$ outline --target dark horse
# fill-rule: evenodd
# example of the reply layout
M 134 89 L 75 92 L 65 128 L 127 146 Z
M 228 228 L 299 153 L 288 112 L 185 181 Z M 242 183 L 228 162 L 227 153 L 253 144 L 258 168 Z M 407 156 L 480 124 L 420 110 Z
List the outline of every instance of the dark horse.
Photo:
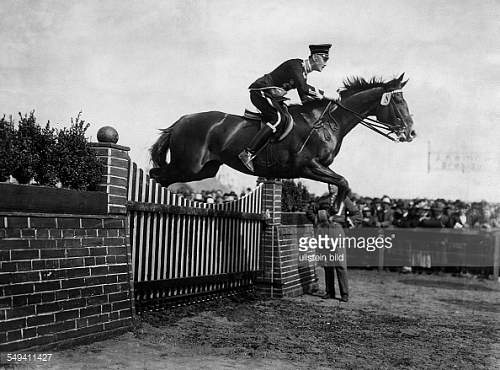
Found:
M 225 164 L 241 172 L 268 178 L 306 178 L 337 185 L 339 190 L 339 202 L 344 199 L 349 190 L 347 179 L 328 168 L 339 151 L 344 138 L 359 122 L 394 141 L 411 141 L 415 135 L 413 128 L 413 122 L 401 90 L 406 83 L 402 76 L 387 82 L 373 78 L 369 81 L 359 78 L 346 79 L 340 93 L 340 101 L 323 99 L 300 105 L 290 105 L 289 111 L 294 121 L 294 127 L 290 134 L 281 141 L 270 144 L 258 154 L 254 161 L 255 172 L 251 173 L 238 159 L 238 154 L 257 132 L 260 122 L 238 116 L 216 111 L 197 113 L 183 116 L 175 124 L 163 130 L 161 136 L 151 149 L 151 155 L 155 168 L 151 169 L 150 175 L 165 186 L 178 182 L 188 182 L 216 176 L 221 165 Z M 170 151 L 170 161 L 166 154 Z M 377 120 L 366 117 L 375 116 Z

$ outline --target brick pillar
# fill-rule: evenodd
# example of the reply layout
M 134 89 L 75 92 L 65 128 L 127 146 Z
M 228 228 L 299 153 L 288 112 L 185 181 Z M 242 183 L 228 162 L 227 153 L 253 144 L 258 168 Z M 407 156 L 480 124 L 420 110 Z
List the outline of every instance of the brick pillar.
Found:
M 130 159 L 128 153 L 131 148 L 115 144 L 118 140 L 118 135 L 113 128 L 108 126 L 100 129 L 98 133 L 98 143 L 92 143 L 93 149 L 99 158 L 105 165 L 105 170 L 103 175 L 101 184 L 98 185 L 99 190 L 104 191 L 108 194 L 108 213 L 113 214 L 127 214 L 126 206 L 128 185 L 129 165 Z
M 129 273 L 130 292 L 132 312 L 135 316 L 135 298 L 132 259 L 132 249 L 130 241 L 130 229 L 126 206 L 128 189 L 130 157 L 128 153 L 131 148 L 116 144 L 118 141 L 118 134 L 116 130 L 108 125 L 99 129 L 97 135 L 98 143 L 91 143 L 93 149 L 100 160 L 104 163 L 105 167 L 101 182 L 98 186 L 98 189 L 107 193 L 108 199 L 107 209 L 109 214 L 118 217 L 123 216 L 126 232 L 126 236 L 125 240 L 127 249 L 127 254 Z
M 259 178 L 257 183 L 263 183 L 262 208 L 268 217 L 261 239 L 261 267 L 262 273 L 256 284 L 258 292 L 264 295 L 276 298 L 297 296 L 309 291 L 315 284 L 314 269 L 303 263 L 299 266 L 298 234 L 296 226 L 282 225 L 281 218 L 282 181 L 278 179 L 267 179 Z
M 266 296 L 277 297 L 283 297 L 283 286 L 281 276 L 282 272 L 281 265 L 279 237 L 281 222 L 281 205 L 282 183 L 280 179 L 270 179 L 258 178 L 257 183 L 263 183 L 262 202 L 262 209 L 268 217 L 262 234 L 261 245 L 261 266 L 262 274 L 257 283 L 257 288 L 260 293 Z
M 257 181 L 264 184 L 262 199 L 262 208 L 266 213 L 269 217 L 268 224 L 277 225 L 281 225 L 281 209 L 282 187 L 282 181 L 279 179 L 265 179 L 259 177 Z

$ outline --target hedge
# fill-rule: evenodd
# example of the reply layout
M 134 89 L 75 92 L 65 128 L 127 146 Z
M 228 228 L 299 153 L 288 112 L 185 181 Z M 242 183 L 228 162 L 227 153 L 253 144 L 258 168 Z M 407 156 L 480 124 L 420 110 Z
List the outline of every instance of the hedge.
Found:
M 23 115 L 19 113 L 20 120 L 15 124 L 11 115 L 7 120 L 4 115 L 0 120 L 0 182 L 7 181 L 10 174 L 21 184 L 33 183 L 53 187 L 58 185 L 67 188 L 79 190 L 95 190 L 103 172 L 103 166 L 91 149 L 90 143 L 86 140 L 85 133 L 90 125 L 80 118 L 81 112 L 77 115 L 76 119 L 71 119 L 71 126 L 60 129 L 51 126 L 49 121 L 43 128 L 37 122 L 33 111 L 28 114 Z

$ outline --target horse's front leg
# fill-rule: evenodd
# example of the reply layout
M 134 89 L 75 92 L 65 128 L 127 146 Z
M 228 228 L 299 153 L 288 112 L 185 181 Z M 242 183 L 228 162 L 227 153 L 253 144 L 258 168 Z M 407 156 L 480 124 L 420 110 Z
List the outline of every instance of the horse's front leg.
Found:
M 336 185 L 338 188 L 338 194 L 336 200 L 337 209 L 340 206 L 341 202 L 345 199 L 349 192 L 350 191 L 348 181 L 341 175 L 333 171 L 329 168 L 321 164 L 315 159 L 310 161 L 310 165 L 305 168 L 304 173 L 304 177 L 310 179 L 323 182 L 330 184 Z

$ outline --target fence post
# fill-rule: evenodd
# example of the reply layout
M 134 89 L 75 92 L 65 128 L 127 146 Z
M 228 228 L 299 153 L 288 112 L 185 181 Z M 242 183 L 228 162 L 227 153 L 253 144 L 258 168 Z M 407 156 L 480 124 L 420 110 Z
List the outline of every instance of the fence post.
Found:
M 384 269 L 384 265 L 385 259 L 384 252 L 385 248 L 379 248 L 378 251 L 378 272 L 382 272 Z M 378 236 L 381 237 L 385 240 L 385 230 L 387 230 L 383 228 L 379 228 L 378 231 Z
M 119 136 L 117 131 L 113 127 L 105 126 L 98 130 L 97 137 L 99 143 L 91 143 L 92 149 L 104 165 L 104 171 L 98 189 L 107 193 L 108 197 L 108 201 L 107 206 L 109 215 L 123 216 L 126 231 L 125 240 L 125 244 L 127 252 L 127 261 L 129 273 L 129 285 L 132 314 L 135 315 L 135 297 L 132 258 L 132 253 L 130 239 L 130 228 L 129 219 L 127 216 L 127 200 L 129 176 L 130 160 L 129 154 L 130 148 L 117 144 Z
M 98 187 L 101 191 L 108 193 L 108 213 L 113 214 L 127 214 L 126 204 L 127 200 L 128 180 L 129 164 L 130 158 L 128 154 L 130 148 L 116 144 L 118 140 L 118 134 L 114 128 L 106 126 L 98 130 L 98 143 L 91 143 L 93 149 L 97 156 L 103 163 L 105 167 L 101 182 Z
M 382 272 L 384 269 L 384 252 L 385 248 L 380 248 L 378 251 L 378 272 Z
M 263 183 L 262 200 L 262 211 L 266 213 L 267 219 L 261 239 L 261 259 L 260 263 L 262 274 L 257 282 L 257 288 L 259 292 L 266 296 L 275 297 L 283 297 L 283 291 L 281 277 L 281 270 L 279 240 L 279 227 L 281 224 L 281 204 L 282 182 L 278 179 L 270 179 L 258 178 L 257 183 Z
M 500 260 L 500 231 L 496 231 L 494 234 L 494 246 L 493 267 L 493 276 L 494 280 L 498 282 L 499 280 Z
M 261 239 L 261 255 L 260 268 L 263 272 L 256 282 L 257 290 L 262 294 L 273 298 L 297 296 L 310 291 L 317 285 L 314 272 L 308 265 L 299 265 L 298 231 L 296 225 L 283 225 L 281 208 L 282 194 L 282 181 L 278 179 L 267 179 L 259 178 L 258 182 L 263 183 L 262 204 L 262 211 L 266 213 L 268 217 Z
M 264 186 L 263 188 L 262 203 L 262 208 L 265 213 L 269 216 L 268 224 L 273 225 L 281 225 L 281 214 L 282 186 L 282 181 L 279 179 L 267 179 L 259 178 L 257 182 L 263 182 Z

